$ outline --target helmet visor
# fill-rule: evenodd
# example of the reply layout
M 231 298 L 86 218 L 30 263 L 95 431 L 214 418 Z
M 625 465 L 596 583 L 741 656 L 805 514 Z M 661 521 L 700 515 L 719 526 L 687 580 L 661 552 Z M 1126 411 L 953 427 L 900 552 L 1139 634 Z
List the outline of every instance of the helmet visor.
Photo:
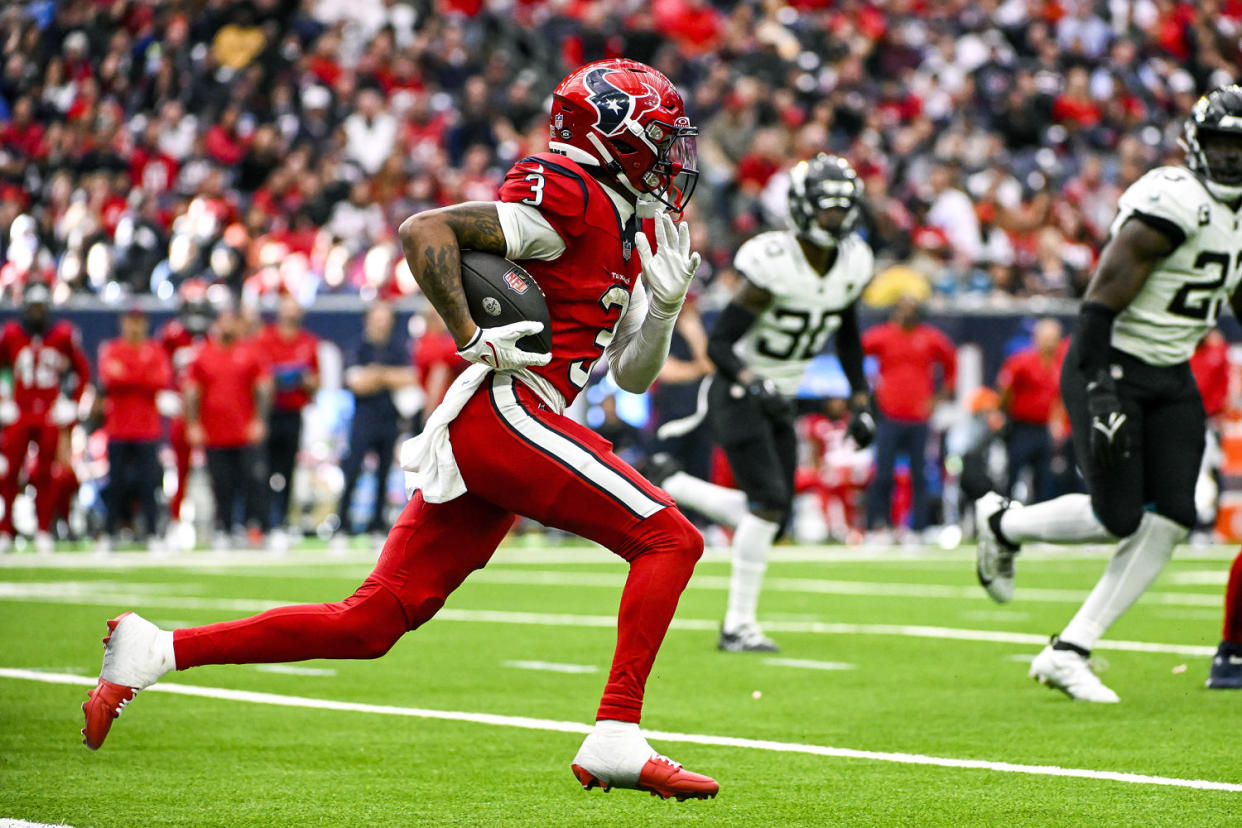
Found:
M 686 124 L 667 128 L 669 134 L 658 144 L 660 155 L 654 170 L 665 183 L 661 190 L 651 193 L 675 212 L 682 212 L 689 202 L 697 183 L 697 128 L 688 125 L 688 119 L 678 119 Z

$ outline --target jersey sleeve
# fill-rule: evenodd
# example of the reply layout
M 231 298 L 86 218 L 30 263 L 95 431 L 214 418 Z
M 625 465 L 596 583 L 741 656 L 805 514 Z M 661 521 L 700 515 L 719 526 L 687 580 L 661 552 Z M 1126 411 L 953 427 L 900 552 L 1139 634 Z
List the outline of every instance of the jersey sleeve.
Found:
M 530 260 L 554 261 L 567 249 L 562 238 L 538 209 L 525 203 L 496 202 L 497 212 L 506 241 L 506 257 L 513 261 Z
M 1176 167 L 1160 167 L 1147 173 L 1124 192 L 1118 203 L 1118 213 L 1111 230 L 1115 234 L 1128 218 L 1137 218 L 1169 236 L 1177 245 L 1196 232 L 1199 226 L 1208 222 L 1208 196 L 1199 182 L 1189 171 Z
M 536 209 L 563 241 L 581 235 L 586 226 L 584 219 L 587 211 L 588 189 L 575 171 L 535 158 L 527 158 L 515 164 L 508 172 L 499 192 L 499 202 L 525 205 Z

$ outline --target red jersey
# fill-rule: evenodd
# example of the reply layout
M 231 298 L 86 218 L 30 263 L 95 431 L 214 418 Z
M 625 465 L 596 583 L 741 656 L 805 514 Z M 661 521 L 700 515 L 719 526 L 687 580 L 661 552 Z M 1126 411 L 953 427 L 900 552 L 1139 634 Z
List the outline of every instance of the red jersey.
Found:
M 574 161 L 555 153 L 542 153 L 522 159 L 509 170 L 500 191 L 499 200 L 536 207 L 565 243 L 565 250 L 555 261 L 525 260 L 521 262 L 546 295 L 552 330 L 552 359 L 547 366 L 532 366 L 529 370 L 549 381 L 569 404 L 586 385 L 593 367 L 629 306 L 631 292 L 641 270 L 640 258 L 632 242 L 640 223 L 635 217 L 623 228 L 615 206 L 601 184 Z M 649 243 L 655 249 L 654 237 L 648 232 Z
M 205 433 L 205 445 L 209 448 L 236 448 L 249 444 L 249 426 L 256 416 L 255 395 L 256 387 L 266 376 L 266 369 L 249 344 L 237 341 L 227 344 L 210 337 L 199 349 L 186 374 L 186 383 L 195 385 L 200 389 L 199 404 L 200 421 Z
M 1189 362 L 1201 395 L 1206 415 L 1210 417 L 1217 416 L 1224 411 L 1228 396 L 1230 368 L 1228 354 L 1228 343 L 1218 331 L 1212 331 L 1200 343 Z
M 196 355 L 199 348 L 205 340 L 205 337 L 196 337 L 188 331 L 180 320 L 174 319 L 166 323 L 159 332 L 156 338 L 165 351 L 171 363 L 173 373 L 172 379 L 176 386 L 184 385 L 186 371 Z
M 878 357 L 879 377 L 876 389 L 876 398 L 880 412 L 895 420 L 922 422 L 929 419 L 934 392 L 933 365 L 941 365 L 945 388 L 953 388 L 956 374 L 956 352 L 950 340 L 936 328 L 922 323 L 907 331 L 894 322 L 888 322 L 867 330 L 862 337 L 864 353 Z
M 9 321 L 0 334 L 0 369 L 8 368 L 12 371 L 14 401 L 24 415 L 45 417 L 60 393 L 66 374 L 70 372 L 76 374 L 77 383 L 70 393 L 74 400 L 80 399 L 90 378 L 89 362 L 80 344 L 80 337 L 76 327 L 64 320 L 53 324 L 45 336 L 31 336 L 18 321 Z
M 292 338 L 285 338 L 278 325 L 270 324 L 257 334 L 250 344 L 257 355 L 265 364 L 275 383 L 274 409 L 282 411 L 299 411 L 310 402 L 310 394 L 303 385 L 304 379 L 311 374 L 318 374 L 318 339 L 307 331 L 299 329 Z
M 1030 424 L 1047 424 L 1052 416 L 1055 404 L 1059 398 L 1059 382 L 1063 353 L 1055 354 L 1046 360 L 1033 346 L 1015 353 L 1006 360 L 998 374 L 997 381 L 998 390 L 1009 390 L 1009 416 L 1014 421 Z
M 171 366 L 168 356 L 159 343 L 149 340 L 134 344 L 118 339 L 102 343 L 99 353 L 100 383 L 106 395 L 104 402 L 105 429 L 110 439 L 121 441 L 150 441 L 158 439 L 161 433 L 161 423 L 155 400 L 157 393 L 168 387 L 172 377 Z
M 447 367 L 449 371 L 448 378 L 449 382 L 440 391 L 440 398 L 434 401 L 436 405 L 440 403 L 449 384 L 470 364 L 458 355 L 455 341 L 447 331 L 437 333 L 427 334 L 419 338 L 413 349 L 411 356 L 418 384 L 425 390 L 428 376 L 433 367 L 440 365 Z

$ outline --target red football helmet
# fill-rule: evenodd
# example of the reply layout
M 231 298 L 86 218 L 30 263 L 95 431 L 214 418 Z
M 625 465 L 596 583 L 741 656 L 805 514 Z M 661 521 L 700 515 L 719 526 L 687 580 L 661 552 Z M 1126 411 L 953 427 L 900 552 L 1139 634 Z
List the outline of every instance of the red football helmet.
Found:
M 622 58 L 592 62 L 569 75 L 555 88 L 550 120 L 550 148 L 582 164 L 605 167 L 630 192 L 652 195 L 672 210 L 680 212 L 687 204 L 697 182 L 697 128 L 690 125 L 681 95 L 662 73 L 643 63 Z

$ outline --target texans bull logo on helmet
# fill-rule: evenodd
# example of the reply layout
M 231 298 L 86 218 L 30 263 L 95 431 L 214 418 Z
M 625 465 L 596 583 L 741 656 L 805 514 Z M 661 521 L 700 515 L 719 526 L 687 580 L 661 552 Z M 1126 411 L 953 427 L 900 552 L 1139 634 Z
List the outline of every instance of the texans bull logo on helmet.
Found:
M 659 109 L 659 95 L 649 86 L 644 84 L 645 93 L 637 98 L 618 88 L 607 80 L 607 76 L 612 70 L 606 66 L 588 72 L 584 79 L 584 83 L 591 93 L 587 100 L 599 115 L 595 125 L 602 133 L 610 136 L 618 132 L 627 117 L 637 118 L 646 112 Z

